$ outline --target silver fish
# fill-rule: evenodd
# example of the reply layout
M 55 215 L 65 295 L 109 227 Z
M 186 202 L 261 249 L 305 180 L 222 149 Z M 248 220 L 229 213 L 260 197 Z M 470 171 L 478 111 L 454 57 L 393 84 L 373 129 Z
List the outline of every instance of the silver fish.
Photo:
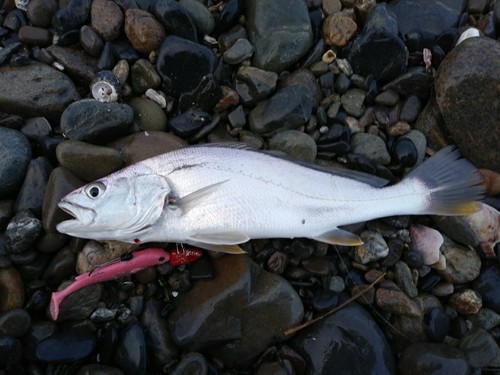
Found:
M 354 245 L 363 243 L 357 235 L 338 228 L 338 226 L 394 215 L 420 215 L 424 214 L 463 215 L 477 211 L 483 193 L 482 178 L 474 166 L 460 156 L 459 152 L 451 147 L 443 149 L 416 168 L 397 184 L 383 187 L 387 182 L 379 178 L 348 170 L 327 170 L 317 166 L 310 166 L 240 146 L 219 144 L 185 148 L 148 159 L 128 167 L 73 191 L 61 200 L 59 207 L 75 218 L 58 224 L 57 229 L 62 233 L 83 238 L 141 243 L 158 241 L 186 243 L 206 249 L 228 252 L 241 252 L 237 245 L 252 239 L 306 237 L 331 244 Z

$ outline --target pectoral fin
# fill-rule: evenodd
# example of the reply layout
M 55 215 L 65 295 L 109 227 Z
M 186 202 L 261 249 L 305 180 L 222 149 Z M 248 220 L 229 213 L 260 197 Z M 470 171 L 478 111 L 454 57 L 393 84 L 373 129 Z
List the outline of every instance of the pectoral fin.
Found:
M 331 244 L 336 244 L 346 246 L 355 246 L 363 244 L 363 242 L 360 237 L 350 232 L 338 228 L 334 228 L 336 229 L 324 233 L 320 235 L 312 238 L 315 240 L 326 243 Z
M 223 183 L 228 182 L 225 180 L 205 187 L 198 190 L 174 201 L 173 204 L 178 207 L 184 212 L 186 212 L 200 204 L 204 200 L 208 198 L 208 196 L 215 192 Z
M 212 251 L 238 255 L 239 254 L 246 254 L 246 252 L 236 245 L 228 245 L 214 244 L 210 244 L 194 241 L 188 241 L 189 244 L 193 246 Z
M 188 239 L 195 241 L 208 244 L 221 245 L 233 245 L 242 243 L 246 242 L 250 239 L 247 235 L 240 232 L 230 231 L 231 232 L 208 233 L 198 233 L 193 235 Z

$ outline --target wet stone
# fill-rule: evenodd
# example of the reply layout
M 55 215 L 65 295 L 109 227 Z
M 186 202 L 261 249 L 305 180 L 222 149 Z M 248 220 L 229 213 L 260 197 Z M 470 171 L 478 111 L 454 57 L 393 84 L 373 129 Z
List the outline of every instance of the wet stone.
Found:
M 229 49 L 225 51 L 223 57 L 224 57 L 224 61 L 231 65 L 235 65 L 240 63 L 248 59 L 252 56 L 254 49 L 251 43 L 246 39 L 238 39 Z
M 25 299 L 25 295 L 24 284 L 18 271 L 13 267 L 9 267 L 5 268 L 0 268 L 0 313 L 2 313 L 16 308 L 20 308 L 24 305 Z
M 197 42 L 197 32 L 195 24 L 187 9 L 178 2 L 174 0 L 161 0 L 156 2 L 151 7 L 152 12 L 156 18 L 163 26 L 167 35 L 171 35 L 182 38 L 188 41 Z
M 31 148 L 29 143 L 25 136 L 20 132 L 16 130 L 3 127 L 0 127 L 0 157 L 2 162 L 0 166 L 0 196 L 5 196 L 17 190 L 25 177 L 26 171 L 31 158 Z
M 243 10 L 243 5 L 241 1 L 237 0 L 228 0 L 216 20 L 215 28 L 213 32 L 216 36 L 226 31 L 236 24 Z
M 270 3 L 266 1 L 259 0 L 245 3 L 245 14 L 247 22 L 247 28 L 250 40 L 255 47 L 252 65 L 267 70 L 278 72 L 288 68 L 306 54 L 307 51 L 312 44 L 312 32 L 306 4 L 300 0 L 287 1 L 283 0 L 274 1 Z
M 123 162 L 122 157 L 119 152 L 111 148 L 93 145 L 88 143 L 68 140 L 60 143 L 56 150 L 57 158 L 61 166 L 69 170 L 79 178 L 85 181 L 92 181 L 105 176 L 119 169 L 123 166 Z
M 358 133 L 353 135 L 351 139 L 351 144 L 353 152 L 364 156 L 370 160 L 380 164 L 385 165 L 389 164 L 391 160 L 389 153 L 383 140 L 378 136 L 367 133 Z
M 179 111 L 183 112 L 192 108 L 195 107 L 208 112 L 212 110 L 215 106 L 220 104 L 220 102 L 223 98 L 224 93 L 216 78 L 213 74 L 206 74 L 201 80 L 196 88 L 188 92 L 182 94 L 179 99 Z
M 299 331 L 288 344 L 302 354 L 307 363 L 306 367 L 307 373 L 322 375 L 330 374 L 333 368 L 340 373 L 358 374 L 377 373 L 393 373 L 395 369 L 393 355 L 384 335 L 372 318 L 359 304 L 352 303 L 334 314 L 307 328 Z M 368 356 L 371 361 L 365 361 Z
M 91 8 L 91 20 L 92 28 L 106 41 L 113 41 L 120 35 L 122 28 L 124 16 L 119 6 L 115 3 L 111 1 L 101 0 L 93 0 Z
M 210 35 L 215 26 L 214 17 L 205 4 L 195 0 L 180 0 L 178 3 L 184 7 L 191 17 L 196 27 L 197 31 L 199 35 Z
M 88 25 L 84 25 L 80 30 L 79 37 L 80 44 L 83 50 L 90 55 L 94 57 L 99 57 L 104 47 L 103 41 L 97 33 Z
M 270 72 L 250 66 L 243 66 L 238 69 L 236 76 L 236 90 L 240 96 L 240 100 L 246 105 L 253 105 L 270 96 L 274 90 L 279 76 L 275 72 Z
M 182 358 L 176 366 L 171 373 L 171 375 L 186 375 L 190 374 L 195 375 L 203 375 L 208 374 L 208 364 L 205 358 L 201 353 L 191 352 L 182 357 Z
M 42 222 L 34 216 L 30 211 L 19 211 L 12 219 L 9 223 L 5 232 L 5 240 L 8 253 L 13 254 L 20 254 L 28 250 L 33 243 L 42 232 Z
M 375 97 L 375 103 L 379 105 L 388 106 L 393 106 L 397 104 L 399 100 L 399 95 L 395 92 L 391 90 L 387 90 L 382 92 Z
M 402 137 L 402 138 L 411 140 L 416 150 L 417 158 L 415 165 L 418 165 L 424 161 L 426 154 L 427 144 L 427 140 L 425 135 L 421 131 L 413 129 Z M 412 153 L 414 152 L 412 148 Z
M 485 307 L 489 307 L 497 313 L 500 313 L 500 289 L 496 287 L 500 284 L 500 268 L 495 265 L 486 266 L 478 277 L 474 282 L 474 288 L 481 296 Z
M 470 374 L 470 368 L 463 351 L 448 344 L 424 343 L 419 343 L 408 346 L 402 353 L 398 365 L 401 374 L 405 375 L 431 373 L 438 369 L 444 373 L 451 373 L 459 375 L 465 375 Z
M 142 131 L 166 131 L 167 127 L 167 118 L 164 112 L 158 104 L 147 98 L 143 97 L 136 97 L 127 103 L 134 109 L 134 122 Z
M 267 266 L 268 270 L 274 273 L 279 275 L 283 274 L 288 264 L 289 259 L 287 254 L 281 251 L 276 251 L 268 258 L 267 262 Z
M 115 363 L 123 370 L 126 375 L 146 374 L 147 355 L 145 338 L 143 330 L 139 323 L 135 323 L 122 330 L 115 356 Z
M 285 130 L 274 135 L 269 141 L 269 149 L 274 150 L 281 151 L 296 158 L 301 160 L 312 161 L 316 159 L 316 144 L 312 138 L 305 133 L 295 130 Z
M 366 76 L 371 75 L 376 79 L 387 82 L 396 78 L 405 72 L 408 56 L 408 51 L 403 41 L 399 38 L 397 21 L 390 13 L 388 7 L 384 2 L 376 5 L 368 14 L 362 31 L 350 46 L 347 57 L 356 73 Z
M 19 308 L 15 308 L 8 311 L 0 315 L 0 337 L 6 335 L 19 338 L 25 334 L 29 328 L 31 323 L 31 317 L 27 311 L 23 309 Z
M 182 114 L 170 119 L 169 124 L 172 131 L 177 135 L 183 138 L 185 138 L 193 135 L 203 127 L 211 122 L 211 116 L 206 112 L 199 109 L 194 108 L 187 111 Z
M 6 365 L 10 365 L 19 363 L 22 357 L 22 345 L 20 341 L 16 338 L 8 335 L 0 336 L 0 364 Z
M 36 356 L 38 360 L 45 362 L 68 362 L 83 359 L 90 355 L 96 346 L 96 339 L 93 333 L 85 329 L 80 329 L 70 329 L 57 332 L 39 342 L 36 347 Z
M 111 137 L 115 138 L 121 134 L 127 134 L 129 125 L 133 122 L 133 109 L 129 106 L 125 104 L 111 103 L 105 103 L 90 99 L 85 99 L 74 103 L 67 107 L 61 117 L 61 129 L 66 137 L 71 140 L 92 142 L 101 144 Z
M 302 85 L 294 85 L 282 89 L 278 91 L 269 99 L 261 102 L 250 112 L 248 120 L 252 131 L 262 135 L 270 135 L 280 130 L 294 129 L 300 125 L 306 123 L 312 112 L 312 99 L 309 90 Z
M 217 59 L 215 55 L 209 48 L 175 36 L 167 36 L 164 40 L 158 52 L 156 67 L 163 81 L 164 90 L 173 96 L 177 96 L 184 92 L 188 92 L 196 88 L 202 77 L 210 73 L 214 73 L 216 67 Z
M 156 20 L 154 16 L 150 13 L 140 9 L 126 9 L 125 16 L 124 30 L 127 37 L 137 51 L 148 55 L 150 52 L 158 50 L 165 36 L 165 31 L 161 23 Z
M 418 153 L 416 148 L 413 142 L 408 138 L 400 138 L 392 145 L 391 152 L 396 160 L 398 162 L 404 167 L 413 167 L 417 163 L 418 157 Z

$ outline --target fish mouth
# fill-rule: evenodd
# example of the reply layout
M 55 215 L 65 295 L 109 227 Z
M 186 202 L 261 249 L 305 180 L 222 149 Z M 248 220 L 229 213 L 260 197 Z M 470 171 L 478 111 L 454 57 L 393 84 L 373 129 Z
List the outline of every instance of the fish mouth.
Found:
M 73 217 L 74 219 L 67 220 L 62 222 L 57 225 L 57 229 L 61 232 L 68 233 L 68 229 L 73 231 L 78 228 L 85 229 L 86 226 L 93 224 L 95 215 L 95 211 L 89 208 L 73 203 L 63 200 L 58 203 L 59 208 Z

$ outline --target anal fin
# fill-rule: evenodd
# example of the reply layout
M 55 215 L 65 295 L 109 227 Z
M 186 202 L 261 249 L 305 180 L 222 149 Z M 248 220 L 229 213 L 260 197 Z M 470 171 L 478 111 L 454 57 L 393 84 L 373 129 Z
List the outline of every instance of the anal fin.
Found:
M 350 232 L 337 228 L 332 230 L 324 233 L 318 236 L 313 237 L 312 239 L 322 242 L 330 244 L 336 244 L 346 246 L 355 246 L 363 244 L 363 242 L 360 237 Z
M 230 245 L 214 244 L 210 244 L 194 241 L 188 241 L 187 243 L 193 246 L 212 251 L 238 255 L 241 254 L 245 254 L 247 253 L 243 250 L 237 245 Z

